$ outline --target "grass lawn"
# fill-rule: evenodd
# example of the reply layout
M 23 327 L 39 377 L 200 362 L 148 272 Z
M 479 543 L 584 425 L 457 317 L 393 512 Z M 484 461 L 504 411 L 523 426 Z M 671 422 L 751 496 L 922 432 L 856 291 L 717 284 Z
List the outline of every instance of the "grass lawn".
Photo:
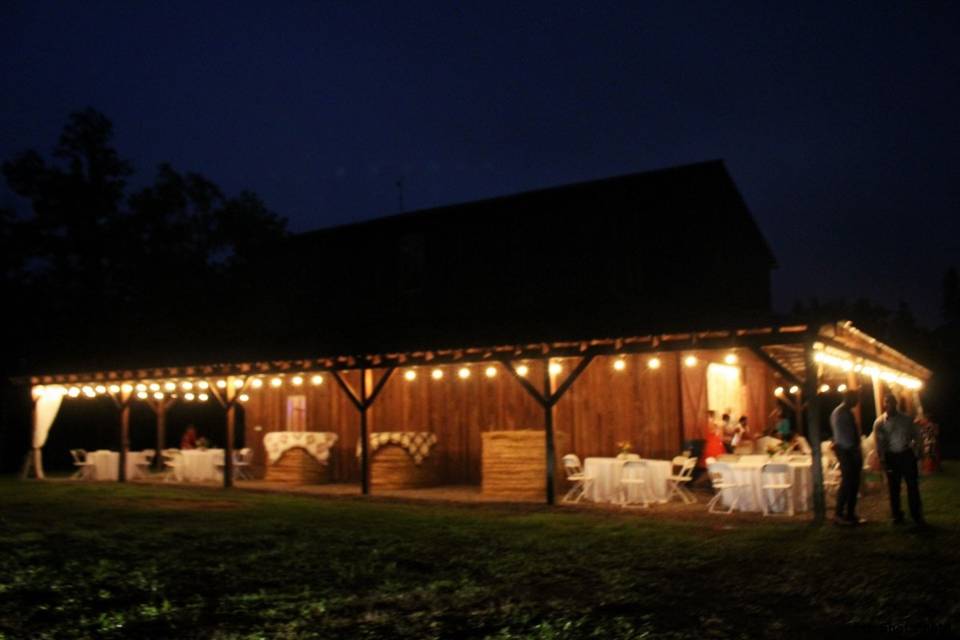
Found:
M 0 638 L 143 637 L 202 638 L 581 638 L 872 637 L 960 637 L 960 465 L 952 464 L 940 477 L 923 479 L 922 489 L 931 529 L 895 528 L 886 522 L 882 496 L 873 495 L 863 507 L 871 522 L 855 529 L 752 517 L 677 517 L 649 512 L 618 512 L 525 506 L 413 504 L 355 498 L 322 498 L 181 487 L 0 480 Z

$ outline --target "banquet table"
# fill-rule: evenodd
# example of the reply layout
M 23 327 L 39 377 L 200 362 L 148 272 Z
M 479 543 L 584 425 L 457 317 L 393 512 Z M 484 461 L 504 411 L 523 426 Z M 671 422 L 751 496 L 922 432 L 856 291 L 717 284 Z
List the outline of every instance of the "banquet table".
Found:
M 594 502 L 616 502 L 619 498 L 619 490 L 621 469 L 626 460 L 610 457 L 587 457 L 584 462 L 584 474 L 594 479 L 586 487 L 585 498 Z M 666 502 L 668 492 L 666 479 L 672 473 L 672 462 L 666 460 L 644 459 L 645 466 L 643 470 L 635 469 L 629 473 L 645 473 L 646 486 L 628 485 L 628 496 L 631 501 L 639 500 L 642 491 L 646 490 L 648 498 L 658 502 Z
M 738 484 L 747 485 L 739 489 L 724 489 L 722 502 L 729 507 L 735 490 L 741 492 L 737 510 L 759 512 L 763 510 L 763 501 L 766 500 L 770 511 L 775 512 L 787 511 L 786 501 L 773 490 L 762 491 L 761 470 L 766 463 L 787 464 L 791 471 L 786 478 L 783 474 L 767 474 L 768 481 L 778 483 L 786 481 L 793 485 L 791 489 L 795 512 L 808 511 L 811 507 L 812 483 L 812 460 L 806 455 L 800 459 L 762 456 L 744 456 L 738 462 L 728 463 Z
M 119 451 L 98 450 L 87 453 L 86 460 L 94 465 L 90 468 L 90 480 L 109 480 L 114 481 L 118 480 L 119 460 Z M 128 451 L 126 458 L 126 480 L 137 479 L 143 475 L 142 471 L 138 464 L 145 460 L 146 453 L 142 451 Z
M 224 449 L 187 449 L 181 450 L 180 463 L 176 468 L 175 477 L 178 481 L 195 482 L 222 480 L 222 471 L 217 467 L 224 464 Z

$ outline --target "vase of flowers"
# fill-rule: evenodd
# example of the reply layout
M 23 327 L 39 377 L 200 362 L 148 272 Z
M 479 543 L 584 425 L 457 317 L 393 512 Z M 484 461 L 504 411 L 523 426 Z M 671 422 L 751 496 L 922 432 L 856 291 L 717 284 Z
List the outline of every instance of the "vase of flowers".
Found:
M 196 442 L 196 448 L 203 450 L 209 448 L 211 443 L 204 437 L 199 437 Z
M 630 442 L 625 441 L 621 442 L 618 442 L 617 445 L 619 449 L 619 452 L 616 459 L 623 460 L 629 459 L 628 458 L 631 450 L 631 446 Z
M 769 458 L 771 459 L 775 456 L 780 455 L 785 455 L 790 447 L 790 443 L 786 442 L 780 442 L 782 443 L 767 445 L 766 452 Z

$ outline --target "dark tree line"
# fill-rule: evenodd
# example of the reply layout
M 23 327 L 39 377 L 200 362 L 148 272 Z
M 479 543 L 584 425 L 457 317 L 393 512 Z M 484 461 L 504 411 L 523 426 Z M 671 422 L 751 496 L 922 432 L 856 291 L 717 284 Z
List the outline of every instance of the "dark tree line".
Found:
M 113 125 L 104 115 L 89 109 L 71 114 L 49 159 L 31 149 L 3 163 L 2 171 L 9 188 L 27 203 L 26 211 L 0 211 L 3 300 L 15 327 L 4 332 L 4 369 L 6 373 L 65 368 L 84 370 L 148 360 L 176 363 L 214 353 L 217 347 L 243 337 L 232 318 L 245 316 L 243 301 L 256 261 L 286 235 L 286 221 L 270 211 L 251 191 L 230 197 L 202 174 L 178 171 L 166 163 L 158 167 L 151 185 L 134 190 L 129 187 L 134 168 L 113 146 Z
M 852 301 L 836 300 L 822 302 L 816 299 L 796 302 L 792 316 L 807 322 L 831 321 L 840 318 L 849 319 L 859 328 L 889 345 L 918 360 L 933 371 L 933 379 L 921 394 L 924 405 L 940 425 L 945 454 L 955 457 L 960 455 L 960 334 L 960 281 L 956 268 L 952 267 L 944 274 L 942 285 L 941 324 L 932 330 L 919 326 L 906 303 L 900 302 L 894 310 L 864 299 Z

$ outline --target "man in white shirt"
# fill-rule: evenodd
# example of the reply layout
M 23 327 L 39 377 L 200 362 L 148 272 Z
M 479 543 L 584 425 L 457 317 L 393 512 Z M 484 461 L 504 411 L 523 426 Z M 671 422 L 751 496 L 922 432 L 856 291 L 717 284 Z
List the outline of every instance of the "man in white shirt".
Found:
M 884 413 L 875 421 L 874 428 L 878 456 L 887 475 L 891 513 L 894 524 L 901 524 L 905 521 L 900 502 L 900 492 L 901 478 L 906 481 L 909 507 L 914 522 L 919 525 L 925 525 L 918 485 L 918 470 L 916 450 L 920 445 L 919 431 L 916 424 L 909 416 L 898 411 L 897 398 L 891 394 L 887 394 L 884 399 Z

